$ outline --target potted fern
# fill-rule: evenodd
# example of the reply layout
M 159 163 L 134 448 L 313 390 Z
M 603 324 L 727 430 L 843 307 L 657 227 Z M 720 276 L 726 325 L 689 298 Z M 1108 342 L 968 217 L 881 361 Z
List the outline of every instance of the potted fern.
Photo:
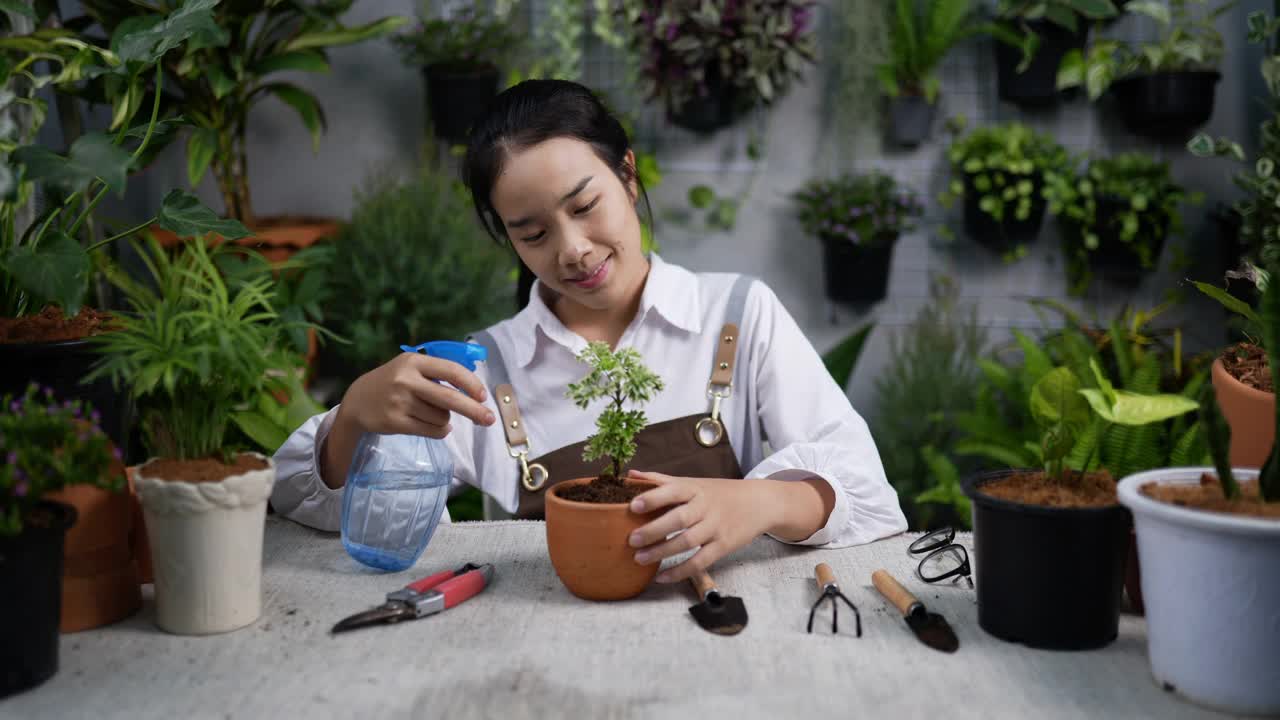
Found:
M 1057 76 L 1063 57 L 1086 46 L 1090 22 L 1113 18 L 1118 12 L 1111 0 L 999 0 L 994 21 L 988 25 L 988 30 L 996 40 L 995 47 L 998 96 L 1003 100 L 1030 107 L 1052 104 L 1058 100 Z
M 0 413 L 0 453 L 6 460 L 0 467 L 0 587 L 6 588 L 5 612 L 0 614 L 0 698 L 39 685 L 56 673 L 58 665 L 59 630 L 63 587 L 64 536 L 79 517 L 73 506 L 51 499 L 56 491 L 82 486 L 117 493 L 124 487 L 124 469 L 108 438 L 93 421 L 95 414 L 79 402 L 57 400 L 51 388 L 40 391 L 33 383 L 22 396 L 5 395 Z M 140 599 L 135 575 L 132 591 L 136 602 Z
M 901 233 L 913 229 L 912 219 L 923 214 L 923 207 L 910 189 L 899 185 L 893 177 L 879 170 L 859 175 L 846 174 L 830 180 L 812 180 L 792 196 L 804 231 L 821 239 L 824 249 L 824 276 L 826 296 L 838 302 L 861 303 L 878 302 L 886 296 L 893 251 Z
M 891 144 L 909 148 L 917 146 L 929 136 L 939 97 L 940 83 L 936 69 L 953 46 L 979 31 L 971 0 L 897 0 L 892 11 L 887 61 L 877 66 L 877 73 L 888 100 L 888 118 L 887 129 Z
M 1168 164 L 1138 152 L 1129 152 L 1110 157 L 1094 159 L 1077 174 L 1058 173 L 1050 176 L 1046 191 L 1050 212 L 1057 216 L 1063 231 L 1062 238 L 1070 289 L 1073 294 L 1083 294 L 1095 271 L 1115 281 L 1132 285 L 1138 282 L 1155 267 L 1167 238 L 1182 231 L 1182 203 L 1199 199 L 1172 180 Z
M 233 630 L 255 621 L 261 610 L 260 580 L 265 509 L 274 477 L 273 460 L 259 453 L 236 452 L 227 441 L 237 413 L 250 411 L 263 392 L 298 367 L 284 334 L 286 329 L 271 304 L 273 278 L 268 272 L 230 287 L 217 261 L 232 251 L 226 243 L 210 251 L 205 240 L 188 241 L 174 259 L 154 239 L 142 254 L 154 285 L 139 283 L 116 271 L 112 278 L 126 293 L 130 310 L 120 315 L 118 331 L 93 338 L 101 357 L 91 376 L 104 376 L 127 391 L 139 407 L 144 445 L 153 458 L 135 469 L 135 484 L 142 504 L 154 565 L 157 625 L 176 634 L 209 634 Z
M 1135 474 L 1121 480 L 1119 500 L 1132 511 L 1136 528 L 1148 627 L 1148 653 L 1155 682 L 1199 704 L 1232 713 L 1269 716 L 1280 713 L 1280 684 L 1275 681 L 1280 662 L 1280 624 L 1274 622 L 1280 599 L 1280 483 L 1280 444 L 1272 437 L 1261 470 L 1240 468 L 1229 457 L 1229 443 L 1241 431 L 1251 435 L 1256 428 L 1229 425 L 1223 418 L 1213 390 L 1203 396 L 1201 428 L 1212 453 L 1214 467 L 1170 468 Z M 1272 280 L 1263 291 L 1258 318 L 1267 351 L 1271 384 L 1280 383 L 1280 284 Z M 1280 262 L 1269 265 L 1272 278 L 1280 277 Z M 1277 421 L 1273 400 L 1271 426 Z
M 625 409 L 647 402 L 664 387 L 661 379 L 643 365 L 641 355 L 631 347 L 612 351 L 607 343 L 590 342 L 577 357 L 591 369 L 579 382 L 569 384 L 568 395 L 584 411 L 593 401 L 607 400 L 596 421 L 597 432 L 587 440 L 583 457 L 585 461 L 603 460 L 599 476 L 564 480 L 545 491 L 546 532 L 550 558 L 559 578 L 573 594 L 588 600 L 620 600 L 636 596 L 646 588 L 658 571 L 658 563 L 636 564 L 633 550 L 628 544 L 629 535 L 661 513 L 632 513 L 629 502 L 637 495 L 651 488 L 652 484 L 624 481 L 624 470 L 637 449 L 633 438 L 648 424 L 643 409 Z
M 1111 473 L 1101 468 L 1102 454 L 1112 427 L 1140 428 L 1193 411 L 1197 403 L 1181 395 L 1142 393 L 1115 389 L 1094 357 L 1089 362 L 1091 387 L 1085 385 L 1069 367 L 1036 363 L 1039 375 L 1025 401 L 1039 433 L 1025 449 L 1036 463 L 1033 469 L 1002 470 L 970 476 L 963 485 L 973 509 L 979 626 L 994 636 L 1033 647 L 1061 649 L 1085 649 L 1105 646 L 1115 639 L 1130 535 L 1130 517 L 1116 501 L 1116 486 Z

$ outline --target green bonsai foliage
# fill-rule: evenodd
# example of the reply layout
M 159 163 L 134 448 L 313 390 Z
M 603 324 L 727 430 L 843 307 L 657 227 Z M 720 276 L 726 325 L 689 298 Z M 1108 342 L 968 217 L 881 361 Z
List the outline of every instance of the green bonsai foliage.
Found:
M 458 71 L 497 69 L 518 49 L 520 39 L 506 15 L 488 12 L 477 3 L 460 7 L 446 17 L 431 17 L 431 2 L 423 2 L 421 12 L 425 19 L 412 29 L 392 37 L 392 42 L 397 46 L 406 62 L 415 66 L 439 66 Z
M 1218 17 L 1235 5 L 1235 0 L 1218 4 L 1210 9 L 1208 0 L 1133 0 L 1124 7 L 1125 12 L 1147 16 L 1158 24 L 1160 31 L 1157 41 L 1133 45 L 1113 40 L 1096 41 L 1084 52 L 1073 50 L 1065 55 L 1059 68 L 1057 83 L 1059 89 L 1084 86 L 1091 100 L 1096 100 L 1117 80 L 1128 76 L 1148 73 L 1214 69 L 1224 54 L 1223 38 L 1214 25 Z M 1193 11 L 1192 5 L 1201 8 Z
M 110 377 L 115 387 L 125 387 L 139 407 L 144 443 L 150 455 L 192 460 L 220 453 L 229 456 L 228 431 L 237 414 L 251 410 L 265 391 L 289 388 L 279 376 L 297 371 L 298 359 L 289 349 L 286 327 L 272 306 L 273 278 L 267 272 L 252 280 L 244 278 L 231 287 L 217 264 L 226 253 L 247 251 L 223 244 L 211 250 L 200 240 L 186 243 L 174 259 L 153 240 L 147 252 L 140 252 L 156 288 L 136 282 L 121 272 L 112 272 L 112 279 L 126 294 L 131 312 L 119 314 L 119 330 L 90 338 L 102 356 L 87 378 Z
M 86 484 L 116 492 L 124 486 L 125 477 L 112 469 L 122 470 L 119 449 L 110 449 L 110 441 L 98 426 L 99 413 L 79 401 L 54 402 L 51 389 L 40 391 L 33 383 L 22 397 L 4 396 L 0 410 L 0 455 L 5 459 L 0 468 L 0 537 L 18 535 L 44 495 L 72 485 Z
M 980 27 L 975 20 L 973 3 L 969 0 L 896 0 L 890 28 L 888 60 L 877 66 L 877 73 L 885 93 L 890 96 L 909 95 L 923 96 L 932 105 L 936 100 L 941 85 L 935 70 L 950 49 L 962 40 L 979 32 Z
M 1000 223 L 1012 220 L 1023 221 L 1030 218 L 1034 203 L 1045 195 L 1046 185 L 1069 168 L 1069 159 L 1066 149 L 1048 136 L 1020 123 L 1010 123 L 979 128 L 953 142 L 947 152 L 953 175 L 948 189 L 940 199 L 944 206 L 950 207 L 953 202 L 971 193 L 978 194 L 978 209 Z M 964 123 L 962 117 L 948 123 L 953 133 L 961 133 Z M 1025 248 L 1019 248 L 1015 255 L 1025 254 Z
M 635 437 L 647 424 L 646 416 L 641 409 L 625 410 L 624 403 L 639 404 L 649 402 L 664 386 L 661 378 L 644 366 L 638 352 L 630 347 L 613 352 L 607 343 L 592 341 L 577 357 L 590 367 L 590 371 L 580 382 L 569 384 L 567 396 L 584 410 L 591 402 L 603 398 L 610 402 L 597 419 L 597 433 L 588 438 L 583 457 L 586 462 L 604 458 L 608 461 L 600 480 L 622 484 L 622 470 L 636 452 Z
M 1142 268 L 1150 269 L 1156 264 L 1159 249 L 1168 236 L 1182 232 L 1181 206 L 1185 201 L 1198 202 L 1198 195 L 1189 194 L 1171 178 L 1168 164 L 1136 151 L 1091 161 L 1083 172 L 1077 175 L 1054 173 L 1047 177 L 1046 197 L 1049 201 L 1049 212 L 1057 215 L 1064 230 L 1064 240 L 1068 249 L 1068 267 L 1072 293 L 1083 293 L 1090 280 L 1088 256 L 1108 244 L 1122 244 L 1131 251 Z
M 892 244 L 901 233 L 914 229 L 913 219 L 922 215 L 925 209 L 911 189 L 901 185 L 891 176 L 878 170 L 863 174 L 844 174 L 837 178 L 812 180 L 793 195 L 799 219 L 805 232 L 828 241 L 845 242 L 862 246 L 880 246 Z

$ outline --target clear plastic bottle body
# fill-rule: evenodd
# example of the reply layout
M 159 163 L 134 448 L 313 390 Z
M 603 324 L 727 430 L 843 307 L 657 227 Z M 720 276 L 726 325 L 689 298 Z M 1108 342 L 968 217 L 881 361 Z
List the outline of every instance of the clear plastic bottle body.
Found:
M 413 566 L 426 548 L 444 511 L 451 483 L 453 464 L 448 448 L 443 440 L 407 435 L 381 435 L 366 432 L 361 439 L 353 455 L 343 496 L 341 530 L 343 544 L 351 556 L 363 564 L 383 570 L 400 571 Z

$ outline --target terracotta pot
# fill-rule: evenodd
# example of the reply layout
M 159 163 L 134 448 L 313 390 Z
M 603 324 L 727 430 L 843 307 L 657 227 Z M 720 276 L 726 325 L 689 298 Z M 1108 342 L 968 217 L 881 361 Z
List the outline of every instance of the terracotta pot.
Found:
M 631 532 L 658 517 L 660 512 L 638 514 L 631 512 L 627 503 L 588 503 L 565 500 L 557 495 L 561 490 L 590 482 L 595 478 L 580 478 L 559 483 L 546 492 L 545 505 L 547 540 L 550 557 L 557 574 L 566 587 L 575 595 L 588 600 L 621 600 L 637 596 L 648 586 L 658 571 L 659 563 L 640 565 L 633 560 L 636 550 L 627 543 Z
M 132 539 L 135 522 L 133 502 L 129 491 L 113 492 L 86 485 L 73 485 L 46 496 L 51 500 L 73 506 L 78 519 L 65 537 L 61 599 L 60 632 L 70 633 L 102 626 L 127 618 L 141 607 L 140 582 Z M 116 460 L 111 471 L 124 475 L 126 469 Z
M 324 218 L 297 217 L 284 216 L 280 217 L 261 218 L 249 226 L 255 235 L 235 241 L 238 245 L 254 248 L 270 261 L 275 262 L 286 260 L 299 250 L 309 247 L 322 239 L 335 235 L 341 226 L 338 220 Z M 179 239 L 175 234 L 154 225 L 149 228 L 163 247 L 177 246 Z M 223 240 L 215 235 L 210 244 L 216 245 Z
M 1242 383 L 1225 370 L 1221 358 L 1214 360 L 1212 368 L 1212 380 L 1218 404 L 1231 429 L 1229 458 L 1232 467 L 1261 468 L 1270 452 L 1275 434 L 1275 393 L 1267 393 Z

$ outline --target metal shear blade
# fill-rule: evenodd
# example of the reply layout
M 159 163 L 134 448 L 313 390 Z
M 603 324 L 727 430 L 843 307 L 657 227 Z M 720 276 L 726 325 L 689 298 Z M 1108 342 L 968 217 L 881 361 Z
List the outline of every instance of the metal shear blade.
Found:
M 393 623 L 397 621 L 414 617 L 414 612 L 403 603 L 389 603 L 384 605 L 356 614 L 342 620 L 334 626 L 331 632 L 336 633 L 352 630 L 374 624 Z

